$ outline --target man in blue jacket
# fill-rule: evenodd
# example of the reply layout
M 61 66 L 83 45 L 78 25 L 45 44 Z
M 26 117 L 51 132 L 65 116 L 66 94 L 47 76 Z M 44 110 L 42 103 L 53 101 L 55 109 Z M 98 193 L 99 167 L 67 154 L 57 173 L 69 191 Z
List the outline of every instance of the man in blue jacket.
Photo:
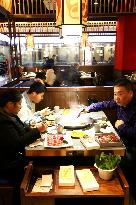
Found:
M 111 108 L 115 108 L 117 115 L 117 120 L 115 123 L 115 127 L 118 133 L 124 142 L 126 146 L 131 146 L 129 147 L 136 146 L 136 99 L 134 93 L 133 86 L 129 80 L 123 78 L 116 81 L 114 85 L 114 100 L 100 102 L 91 104 L 91 105 L 87 107 L 87 110 L 91 112 L 92 111 L 97 111 L 106 109 Z
M 96 103 L 92 103 L 91 105 L 86 108 L 86 111 L 92 112 L 93 111 L 97 111 L 111 108 L 115 108 L 117 116 L 117 120 L 115 123 L 115 127 L 117 132 L 123 141 L 126 147 L 126 154 L 124 158 L 122 159 L 123 169 L 130 184 L 130 188 L 132 187 L 133 191 L 135 190 L 134 196 L 136 196 L 136 170 L 135 166 L 136 162 L 136 99 L 133 85 L 132 84 L 128 79 L 124 78 L 120 79 L 118 79 L 114 84 L 114 99 L 109 101 L 105 101 Z

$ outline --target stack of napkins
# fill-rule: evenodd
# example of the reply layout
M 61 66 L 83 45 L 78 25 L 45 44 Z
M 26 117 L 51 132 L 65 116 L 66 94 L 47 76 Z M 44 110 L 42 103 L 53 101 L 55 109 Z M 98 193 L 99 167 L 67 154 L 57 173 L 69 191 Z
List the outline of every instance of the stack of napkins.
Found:
M 72 165 L 68 165 L 70 166 L 60 166 L 59 175 L 59 186 L 74 186 L 75 184 L 74 168 L 74 166 Z
M 94 176 L 90 170 L 91 169 L 83 169 L 81 170 L 76 170 L 76 173 L 81 186 L 84 192 L 95 190 L 98 190 L 99 189 L 99 185 L 96 180 Z
M 98 144 L 95 140 L 91 141 L 93 140 L 89 137 L 85 138 L 80 138 L 80 140 L 87 150 L 95 149 L 99 149 L 100 147 L 99 142 Z
M 52 174 L 48 174 L 50 175 L 42 175 L 42 178 L 39 178 L 37 179 L 35 184 L 32 190 L 32 192 L 49 192 L 52 188 L 53 179 L 52 178 Z

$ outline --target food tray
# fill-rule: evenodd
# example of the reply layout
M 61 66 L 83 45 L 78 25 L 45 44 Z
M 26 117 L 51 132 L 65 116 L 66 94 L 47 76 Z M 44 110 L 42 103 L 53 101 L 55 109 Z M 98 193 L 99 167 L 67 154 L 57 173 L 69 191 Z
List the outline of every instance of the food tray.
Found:
M 123 143 L 119 136 L 117 134 L 113 133 L 99 133 L 101 134 L 97 134 L 95 135 L 95 139 L 100 145 L 100 147 L 107 147 L 122 146 L 123 144 Z

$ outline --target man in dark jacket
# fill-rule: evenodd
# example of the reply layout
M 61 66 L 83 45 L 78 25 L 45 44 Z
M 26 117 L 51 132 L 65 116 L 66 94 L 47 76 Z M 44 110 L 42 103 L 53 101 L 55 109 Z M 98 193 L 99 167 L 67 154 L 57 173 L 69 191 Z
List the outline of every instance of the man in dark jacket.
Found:
M 80 79 L 81 75 L 81 74 L 78 69 L 79 69 L 79 64 L 77 63 L 75 64 L 68 69 L 67 78 L 67 82 L 68 86 L 77 86 L 81 85 L 81 77 Z
M 115 123 L 115 127 L 117 132 L 123 141 L 126 146 L 126 154 L 124 158 L 122 160 L 122 167 L 130 184 L 130 189 L 131 187 L 133 192 L 134 190 L 134 196 L 136 196 L 136 165 L 135 167 L 136 161 L 136 99 L 134 89 L 132 84 L 128 79 L 124 78 L 117 80 L 114 84 L 114 100 L 100 102 L 96 103 L 93 103 L 85 109 L 91 112 L 92 111 L 97 111 L 106 109 L 115 108 L 117 115 L 117 120 Z
M 115 108 L 117 115 L 117 120 L 115 123 L 115 127 L 118 133 L 123 140 L 126 146 L 129 147 L 135 146 L 136 148 L 136 100 L 132 84 L 129 80 L 123 78 L 118 80 L 114 83 L 114 100 L 100 102 L 91 104 L 91 105 L 86 108 L 90 111 L 97 111 L 106 109 Z
M 34 128 L 26 127 L 22 121 L 21 121 L 17 115 L 21 107 L 22 97 L 21 93 L 16 90 L 11 90 L 3 93 L 0 97 L 0 151 L 0 179 L 4 180 L 11 184 L 15 187 L 15 191 L 19 190 L 19 187 L 24 173 L 25 159 L 25 147 L 39 138 L 40 138 L 40 133 L 45 131 L 48 127 L 44 124 L 39 124 Z M 16 200 L 19 205 L 19 195 L 16 194 Z

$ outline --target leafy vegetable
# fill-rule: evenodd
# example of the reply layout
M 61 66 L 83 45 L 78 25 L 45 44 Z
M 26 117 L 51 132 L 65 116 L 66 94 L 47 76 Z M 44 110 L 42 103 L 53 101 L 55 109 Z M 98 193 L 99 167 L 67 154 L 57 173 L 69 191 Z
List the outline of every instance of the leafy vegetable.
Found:
M 67 144 L 69 143 L 65 140 L 63 140 L 64 145 L 65 144 Z
M 105 169 L 103 170 L 108 170 L 116 168 L 119 163 L 120 163 L 121 159 L 122 158 L 118 155 L 114 155 L 110 153 L 109 154 L 105 154 L 103 151 L 100 155 L 96 155 L 95 158 L 95 162 L 98 168 Z

